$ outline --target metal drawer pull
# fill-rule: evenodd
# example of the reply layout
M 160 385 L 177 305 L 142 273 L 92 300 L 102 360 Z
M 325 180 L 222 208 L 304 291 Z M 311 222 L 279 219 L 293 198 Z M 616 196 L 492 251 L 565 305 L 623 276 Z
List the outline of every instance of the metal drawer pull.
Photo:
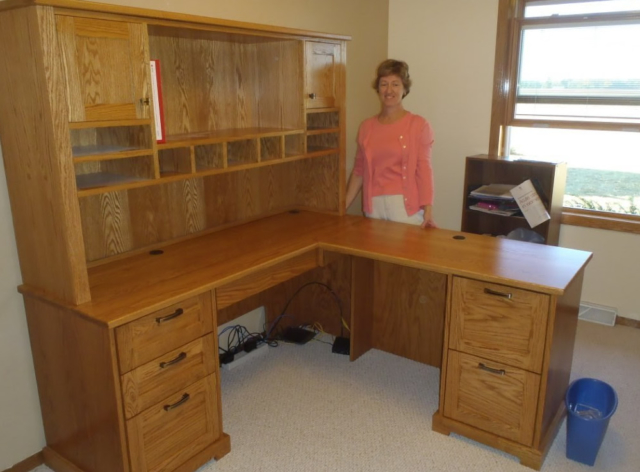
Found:
M 496 291 L 488 288 L 484 288 L 484 293 L 486 294 L 493 295 L 501 297 L 508 299 L 512 299 L 512 294 L 510 293 Z
M 504 376 L 506 373 L 506 371 L 502 369 L 497 369 L 491 368 L 482 363 L 479 363 L 478 366 L 479 369 L 484 370 L 491 373 Z
M 189 400 L 190 396 L 188 393 L 185 393 L 180 400 L 173 404 L 168 405 L 164 405 L 164 407 L 163 407 L 165 411 L 169 411 L 180 406 Z
M 158 324 L 168 321 L 177 317 L 183 314 L 183 312 L 184 312 L 182 308 L 178 308 L 175 312 L 169 315 L 163 317 L 159 317 L 155 319 Z
M 181 352 L 177 357 L 169 361 L 159 363 L 159 367 L 163 369 L 170 366 L 175 364 L 183 360 L 188 356 L 185 352 Z

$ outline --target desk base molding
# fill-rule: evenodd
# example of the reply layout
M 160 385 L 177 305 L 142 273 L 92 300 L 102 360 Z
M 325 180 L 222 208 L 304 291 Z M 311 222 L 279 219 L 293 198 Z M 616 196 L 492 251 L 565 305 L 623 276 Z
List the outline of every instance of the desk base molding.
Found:
M 494 448 L 501 450 L 517 457 L 522 465 L 536 470 L 540 470 L 548 451 L 548 446 L 542 451 L 519 444 L 496 435 L 473 427 L 445 417 L 438 411 L 433 415 L 432 422 L 432 430 L 445 435 L 449 435 L 455 433 Z
M 218 460 L 230 452 L 231 447 L 229 434 L 223 433 L 220 439 L 204 449 L 177 468 L 173 472 L 192 472 L 213 459 Z M 42 452 L 43 463 L 56 472 L 84 472 L 62 456 L 53 449 L 49 447 L 45 447 Z M 10 468 L 8 472 L 13 472 Z

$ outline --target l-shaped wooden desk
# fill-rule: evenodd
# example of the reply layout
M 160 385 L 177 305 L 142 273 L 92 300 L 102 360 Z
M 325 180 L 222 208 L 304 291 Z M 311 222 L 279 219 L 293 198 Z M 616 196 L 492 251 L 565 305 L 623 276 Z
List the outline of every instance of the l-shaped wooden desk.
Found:
M 47 464 L 58 472 L 191 471 L 212 458 L 220 458 L 230 451 L 230 439 L 222 430 L 216 327 L 254 305 L 265 304 L 271 320 L 284 301 L 303 281 L 321 279 L 332 284 L 343 300 L 345 317 L 351 324 L 351 357 L 353 361 L 372 347 L 442 367 L 439 407 L 433 418 L 433 429 L 446 434 L 456 432 L 518 456 L 523 464 L 539 469 L 564 417 L 563 397 L 569 381 L 583 274 L 591 253 L 438 229 L 432 230 L 357 217 L 297 211 L 279 214 L 162 247 L 160 251 L 140 253 L 89 268 L 92 302 L 74 306 L 62 303 L 23 285 L 19 290 L 24 294 L 47 443 L 44 453 Z M 340 324 L 334 308 L 312 290 L 299 302 L 336 335 Z

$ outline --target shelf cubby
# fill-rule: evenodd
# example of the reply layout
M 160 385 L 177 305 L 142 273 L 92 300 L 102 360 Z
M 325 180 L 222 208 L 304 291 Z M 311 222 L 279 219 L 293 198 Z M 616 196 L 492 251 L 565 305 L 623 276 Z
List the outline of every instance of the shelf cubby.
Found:
M 193 146 L 194 151 L 195 165 L 196 172 L 199 172 L 216 169 L 223 169 L 225 166 L 225 152 L 226 148 L 223 143 L 215 143 L 213 144 Z
M 76 184 L 79 191 L 107 187 L 111 187 L 126 186 L 132 183 L 151 180 L 156 178 L 155 169 L 152 155 L 123 159 L 101 160 L 81 162 L 75 164 Z
M 227 166 L 230 167 L 253 164 L 257 163 L 259 161 L 258 156 L 258 152 L 257 139 L 244 139 L 242 140 L 232 141 L 227 143 Z
M 194 167 L 192 163 L 192 157 L 191 148 L 185 147 L 177 148 L 158 150 L 158 157 L 160 173 L 160 177 L 166 177 L 184 174 L 192 174 L 194 171 Z
M 317 109 L 315 110 L 307 110 L 307 131 L 326 130 L 333 130 L 339 128 L 340 124 L 339 115 L 339 109 Z
M 149 154 L 151 150 L 151 131 L 149 125 L 137 125 L 133 126 L 112 126 L 76 128 L 70 130 L 70 138 L 74 162 L 105 160 L 134 157 Z
M 283 136 L 267 136 L 259 138 L 260 148 L 260 161 L 263 162 L 275 160 L 282 159 L 283 155 Z
M 302 156 L 305 152 L 306 145 L 305 134 L 294 134 L 290 135 L 284 135 L 284 152 L 285 158 L 290 157 L 295 157 Z
M 332 132 L 330 133 L 321 133 L 307 134 L 307 153 L 310 154 L 321 152 L 335 152 L 339 147 L 339 132 Z

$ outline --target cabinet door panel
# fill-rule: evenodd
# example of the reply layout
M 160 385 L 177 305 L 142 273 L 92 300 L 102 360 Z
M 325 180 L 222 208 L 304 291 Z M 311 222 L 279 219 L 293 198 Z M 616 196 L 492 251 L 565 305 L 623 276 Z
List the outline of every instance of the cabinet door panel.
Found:
M 449 352 L 446 379 L 446 395 L 444 409 L 445 416 L 494 434 L 530 446 L 533 440 L 535 417 L 540 379 L 539 375 L 451 350 Z
M 537 373 L 541 373 L 544 350 L 544 344 L 548 313 L 549 301 L 548 295 L 496 284 L 492 284 L 459 277 L 455 277 L 452 291 L 450 348 L 532 371 Z
M 332 107 L 336 106 L 337 72 L 340 61 L 340 46 L 336 44 L 322 43 L 318 42 L 308 41 L 306 45 L 306 108 L 319 108 Z
M 56 20 L 59 41 L 68 83 L 67 89 L 70 118 L 72 122 L 106 120 L 144 119 L 149 117 L 149 106 L 145 101 L 148 97 L 148 55 L 146 51 L 143 27 L 141 24 L 93 19 L 58 16 Z

